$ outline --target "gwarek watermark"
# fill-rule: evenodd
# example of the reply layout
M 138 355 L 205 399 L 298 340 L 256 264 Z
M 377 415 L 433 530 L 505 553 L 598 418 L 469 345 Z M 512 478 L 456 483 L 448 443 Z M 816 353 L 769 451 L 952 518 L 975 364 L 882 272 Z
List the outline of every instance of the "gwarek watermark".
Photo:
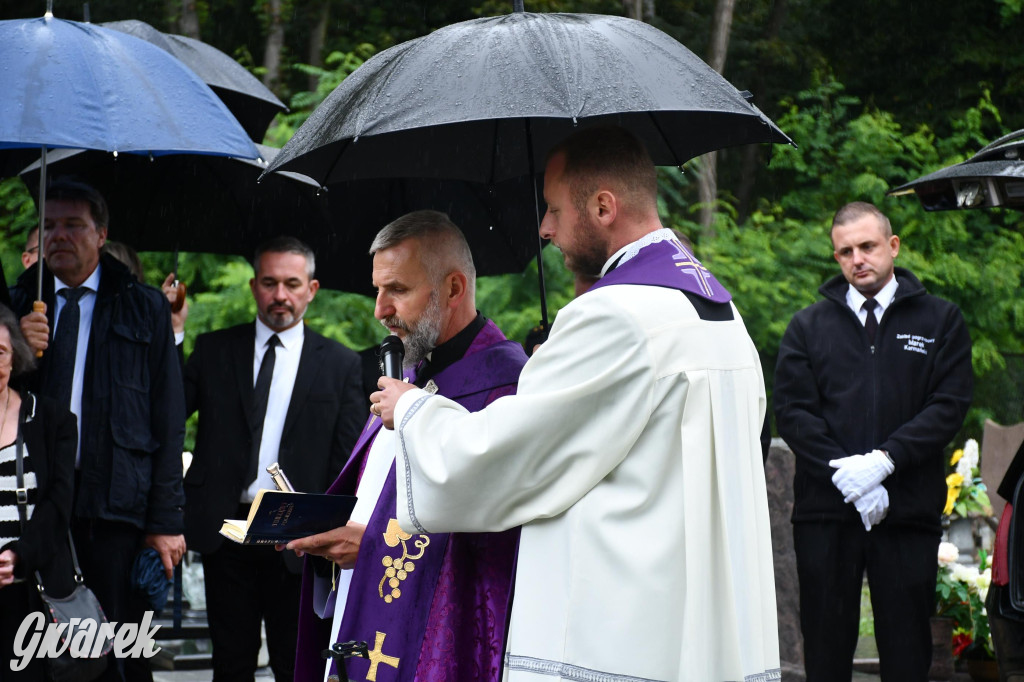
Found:
M 47 623 L 43 613 L 35 612 L 25 617 L 18 629 L 13 646 L 13 651 L 16 657 L 10 661 L 10 669 L 15 672 L 24 670 L 31 658 L 57 658 L 67 653 L 74 658 L 94 658 L 99 656 L 109 641 L 113 646 L 112 652 L 116 658 L 153 658 L 161 649 L 154 644 L 154 638 L 161 625 L 152 625 L 153 611 L 146 611 L 141 624 L 108 622 L 99 624 L 93 619 L 72 618 L 70 623 Z

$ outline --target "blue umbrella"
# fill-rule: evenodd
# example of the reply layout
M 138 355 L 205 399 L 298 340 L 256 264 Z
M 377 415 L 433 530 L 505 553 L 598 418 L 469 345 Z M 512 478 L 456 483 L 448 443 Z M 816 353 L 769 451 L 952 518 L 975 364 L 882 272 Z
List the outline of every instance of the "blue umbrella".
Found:
M 0 110 L 0 148 L 78 148 L 142 154 L 195 153 L 255 159 L 260 155 L 239 123 L 217 96 L 198 76 L 172 55 L 139 38 L 93 25 L 58 19 L 48 15 L 42 18 L 0 21 L 0 45 L 4 46 L 4 67 L 0 74 L 4 105 Z
M 256 158 L 260 155 L 245 131 L 213 91 L 181 62 L 160 48 L 133 36 L 92 25 L 58 19 L 49 11 L 42 18 L 0 21 L 0 45 L 4 45 L 4 67 L 0 72 L 0 89 L 4 94 L 4 106 L 0 108 L 0 155 L 7 157 L 8 165 L 24 162 L 25 149 L 42 150 L 40 185 L 40 226 L 45 202 L 46 152 L 47 148 L 77 148 L 152 155 L 183 153 Z

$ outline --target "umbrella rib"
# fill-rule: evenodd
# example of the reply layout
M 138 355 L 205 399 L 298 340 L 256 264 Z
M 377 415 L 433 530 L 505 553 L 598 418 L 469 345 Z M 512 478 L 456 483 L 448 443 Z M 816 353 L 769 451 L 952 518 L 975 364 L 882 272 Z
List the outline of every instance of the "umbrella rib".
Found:
M 653 111 L 648 111 L 647 115 L 650 119 L 653 125 L 661 137 L 666 147 L 671 153 L 677 167 L 680 167 L 684 164 L 680 160 L 678 155 L 664 131 Z
M 326 173 L 322 177 L 326 179 L 331 177 L 332 174 L 340 162 L 342 157 L 349 146 L 354 142 L 354 138 L 347 138 L 342 140 L 342 144 L 338 153 L 334 157 Z

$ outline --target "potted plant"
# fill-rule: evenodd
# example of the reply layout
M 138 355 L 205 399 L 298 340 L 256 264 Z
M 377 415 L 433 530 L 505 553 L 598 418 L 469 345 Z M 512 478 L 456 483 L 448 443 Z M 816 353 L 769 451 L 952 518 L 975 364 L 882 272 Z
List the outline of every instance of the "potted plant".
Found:
M 939 546 L 936 591 L 936 617 L 951 620 L 951 653 L 953 658 L 965 661 L 973 679 L 987 679 L 986 665 L 980 662 L 994 660 L 994 652 L 984 603 L 991 580 L 991 569 L 987 553 L 982 550 L 978 553 L 978 566 L 970 566 L 959 563 L 959 552 L 955 545 L 943 541 Z

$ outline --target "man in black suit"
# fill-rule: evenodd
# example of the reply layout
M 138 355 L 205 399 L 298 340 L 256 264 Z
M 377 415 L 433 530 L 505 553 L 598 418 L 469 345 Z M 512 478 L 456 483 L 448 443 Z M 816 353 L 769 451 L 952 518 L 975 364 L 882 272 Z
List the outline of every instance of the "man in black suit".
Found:
M 347 458 L 368 413 L 361 386 L 361 368 L 358 354 L 306 328 L 301 319 L 320 286 L 314 278 L 314 256 L 309 247 L 292 237 L 278 237 L 257 248 L 250 285 L 258 310 L 257 321 L 199 336 L 185 369 L 186 413 L 200 412 L 194 458 L 185 479 L 185 532 L 190 548 L 202 553 L 215 680 L 252 680 L 257 666 L 261 621 L 265 621 L 271 667 L 278 682 L 293 678 L 299 604 L 301 562 L 290 553 L 277 553 L 273 547 L 241 546 L 226 540 L 218 533 L 224 518 L 246 518 L 252 501 L 259 488 L 275 488 L 265 466 L 278 461 L 298 492 L 322 492 L 334 480 Z

